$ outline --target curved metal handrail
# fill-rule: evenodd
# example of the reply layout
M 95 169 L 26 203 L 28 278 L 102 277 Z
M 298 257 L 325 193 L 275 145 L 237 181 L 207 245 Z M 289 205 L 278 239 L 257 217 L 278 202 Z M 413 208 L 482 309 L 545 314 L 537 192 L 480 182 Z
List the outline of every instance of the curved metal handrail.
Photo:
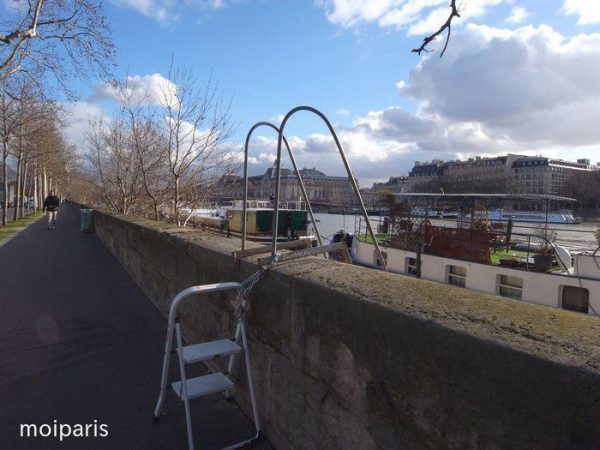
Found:
M 387 263 L 384 259 L 381 250 L 374 233 L 355 179 L 342 147 L 333 126 L 325 115 L 315 108 L 308 106 L 298 106 L 289 111 L 284 118 L 280 126 L 278 140 L 276 168 L 275 205 L 272 228 L 274 231 L 272 243 L 272 256 L 275 257 L 277 248 L 278 210 L 280 182 L 281 154 L 281 149 L 284 138 L 284 128 L 291 116 L 298 112 L 303 111 L 311 112 L 320 117 L 328 128 L 332 136 L 340 154 L 356 195 L 369 232 L 372 238 L 384 270 L 387 271 Z
M 242 224 L 242 250 L 245 250 L 246 237 L 247 231 L 247 212 L 248 190 L 248 172 L 247 174 L 249 143 L 252 135 L 255 130 L 262 126 L 270 127 L 279 134 L 280 130 L 277 126 L 269 122 L 263 121 L 255 124 L 249 131 L 246 138 L 244 152 L 245 152 L 244 161 L 244 178 L 245 182 L 244 189 L 244 196 Z M 296 175 L 298 179 L 302 195 L 308 211 L 316 233 L 319 246 L 323 245 L 318 228 L 302 178 L 297 166 L 295 158 L 286 138 L 283 135 L 283 140 L 285 144 Z M 277 229 L 274 228 L 273 231 L 275 238 L 277 233 Z M 274 209 L 274 214 L 278 214 L 278 209 Z M 278 196 L 276 202 L 278 207 Z

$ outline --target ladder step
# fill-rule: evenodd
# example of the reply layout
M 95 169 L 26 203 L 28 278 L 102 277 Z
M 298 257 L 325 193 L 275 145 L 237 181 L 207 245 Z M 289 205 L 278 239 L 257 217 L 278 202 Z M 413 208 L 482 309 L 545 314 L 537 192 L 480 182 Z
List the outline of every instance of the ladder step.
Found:
M 222 373 L 218 372 L 186 380 L 186 384 L 188 392 L 188 399 L 192 399 L 198 397 L 212 394 L 233 388 L 233 382 Z M 180 381 L 172 383 L 173 389 L 178 396 L 183 399 L 182 382 Z
M 241 351 L 241 347 L 234 342 L 228 339 L 224 339 L 216 341 L 201 343 L 183 347 L 183 361 L 187 364 L 208 360 L 221 356 L 227 356 Z

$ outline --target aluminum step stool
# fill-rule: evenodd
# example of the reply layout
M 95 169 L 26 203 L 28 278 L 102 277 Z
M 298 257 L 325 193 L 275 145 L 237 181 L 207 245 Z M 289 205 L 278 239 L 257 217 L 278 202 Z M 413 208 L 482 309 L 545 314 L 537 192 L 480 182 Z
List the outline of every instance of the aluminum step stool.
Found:
M 248 386 L 250 392 L 256 436 L 225 448 L 234 449 L 246 445 L 258 438 L 260 431 L 260 424 L 258 415 L 245 326 L 245 304 L 244 287 L 241 283 L 233 282 L 227 282 L 191 287 L 179 292 L 173 301 L 170 308 L 163 365 L 160 394 L 153 414 L 155 422 L 159 419 L 166 391 L 169 372 L 170 356 L 173 350 L 173 336 L 175 336 L 181 376 L 181 380 L 172 383 L 172 388 L 184 403 L 188 436 L 189 450 L 194 449 L 190 407 L 189 401 L 194 398 L 230 390 L 235 386 L 228 376 L 231 372 L 236 354 L 243 352 Z M 233 290 L 237 291 L 239 302 L 236 314 L 236 327 L 234 339 L 224 339 L 187 346 L 183 346 L 181 330 L 181 325 L 177 317 L 177 310 L 183 300 L 192 295 L 228 290 Z M 185 365 L 217 358 L 219 357 L 229 357 L 227 373 L 216 372 L 194 378 L 186 379 Z

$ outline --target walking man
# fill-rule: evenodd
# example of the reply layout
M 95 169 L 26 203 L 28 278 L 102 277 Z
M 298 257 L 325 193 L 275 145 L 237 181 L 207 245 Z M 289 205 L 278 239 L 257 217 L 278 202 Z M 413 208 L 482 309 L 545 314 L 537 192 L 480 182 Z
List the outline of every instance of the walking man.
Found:
M 57 214 L 57 210 L 59 206 L 60 202 L 59 198 L 55 195 L 54 191 L 50 190 L 48 197 L 44 200 L 43 209 L 47 211 L 48 225 L 48 230 L 56 229 L 55 228 Z

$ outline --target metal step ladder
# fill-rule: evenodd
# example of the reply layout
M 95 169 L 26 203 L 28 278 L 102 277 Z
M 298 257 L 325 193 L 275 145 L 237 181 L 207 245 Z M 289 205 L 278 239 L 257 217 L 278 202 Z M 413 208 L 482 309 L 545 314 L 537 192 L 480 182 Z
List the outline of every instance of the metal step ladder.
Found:
M 159 420 L 166 392 L 169 374 L 170 357 L 173 352 L 174 336 L 176 344 L 176 351 L 178 355 L 181 380 L 171 383 L 173 391 L 184 402 L 189 448 L 194 449 L 190 404 L 190 400 L 200 397 L 230 390 L 234 388 L 234 383 L 229 377 L 232 370 L 236 354 L 243 353 L 249 391 L 251 399 L 255 429 L 255 436 L 225 448 L 234 449 L 250 443 L 259 437 L 260 425 L 257 408 L 245 324 L 246 296 L 249 289 L 244 284 L 235 282 L 227 282 L 191 287 L 179 292 L 172 302 L 170 309 L 163 364 L 160 394 L 153 415 L 155 421 Z M 177 313 L 178 308 L 185 298 L 193 295 L 232 290 L 237 291 L 238 305 L 236 309 L 236 326 L 234 339 L 225 339 L 184 346 L 181 331 L 181 325 Z M 217 359 L 223 357 L 229 358 L 226 372 L 213 372 L 199 377 L 187 379 L 186 374 L 186 365 Z

